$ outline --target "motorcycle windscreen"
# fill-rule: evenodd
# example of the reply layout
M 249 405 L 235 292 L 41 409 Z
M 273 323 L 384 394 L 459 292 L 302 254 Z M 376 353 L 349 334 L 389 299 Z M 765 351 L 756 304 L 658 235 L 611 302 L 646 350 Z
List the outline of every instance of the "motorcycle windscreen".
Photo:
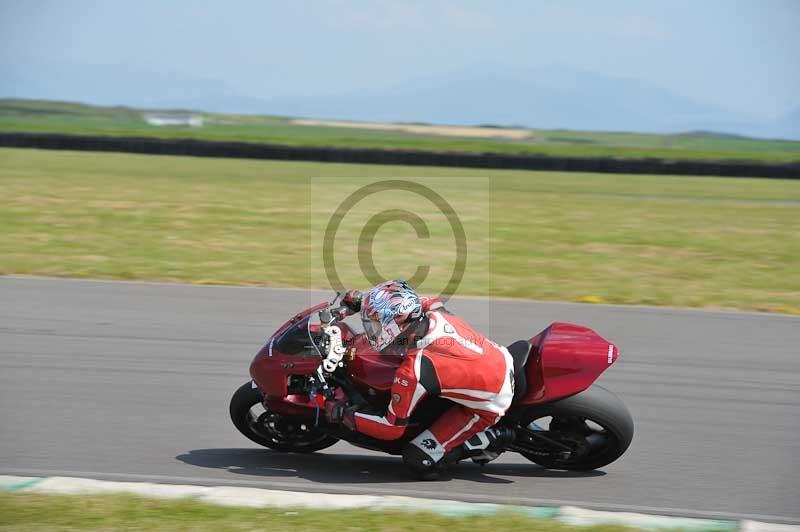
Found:
M 274 349 L 284 354 L 295 355 L 318 356 L 317 352 L 308 333 L 310 316 L 307 316 L 291 326 L 278 337 L 274 343 Z M 313 341 L 319 341 L 316 337 Z

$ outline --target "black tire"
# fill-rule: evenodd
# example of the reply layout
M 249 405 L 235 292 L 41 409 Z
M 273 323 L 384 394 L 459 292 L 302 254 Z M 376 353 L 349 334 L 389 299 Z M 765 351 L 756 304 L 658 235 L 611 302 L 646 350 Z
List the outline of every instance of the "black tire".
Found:
M 253 388 L 251 382 L 247 382 L 237 389 L 231 398 L 229 410 L 232 422 L 241 433 L 252 441 L 265 447 L 284 452 L 291 452 L 308 453 L 320 450 L 334 445 L 338 440 L 327 434 L 323 429 L 313 428 L 303 433 L 284 433 L 266 426 L 261 419 L 267 412 L 258 417 L 253 415 L 251 408 L 262 403 L 263 395 L 257 388 Z M 280 416 L 276 414 L 271 414 L 275 417 L 280 417 L 282 421 L 290 423 L 299 427 L 302 421 Z
M 603 428 L 606 438 L 601 447 L 571 461 L 519 452 L 527 459 L 549 469 L 555 469 L 579 471 L 588 471 L 603 467 L 613 462 L 623 455 L 630 445 L 634 434 L 634 422 L 628 409 L 620 399 L 610 391 L 598 385 L 594 385 L 579 394 L 533 409 L 523 417 L 523 425 L 526 426 L 531 422 L 550 415 L 555 419 L 577 418 L 589 420 Z

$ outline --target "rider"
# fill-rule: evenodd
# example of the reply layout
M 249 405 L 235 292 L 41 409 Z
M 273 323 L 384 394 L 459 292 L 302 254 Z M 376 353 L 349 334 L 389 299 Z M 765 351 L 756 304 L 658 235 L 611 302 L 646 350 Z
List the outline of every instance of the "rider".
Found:
M 394 376 L 390 400 L 385 413 L 369 413 L 343 403 L 326 404 L 329 421 L 343 424 L 356 431 L 379 439 L 390 440 L 400 438 L 404 433 L 412 413 L 425 395 L 441 396 L 455 403 L 441 417 L 404 447 L 403 460 L 410 469 L 423 479 L 435 479 L 446 466 L 462 458 L 471 457 L 478 463 L 485 463 L 495 458 L 513 438 L 513 432 L 495 425 L 508 409 L 513 397 L 513 361 L 507 349 L 494 343 L 475 331 L 465 322 L 447 311 L 438 299 L 420 297 L 404 280 L 394 280 L 379 284 L 363 295 L 356 290 L 347 291 L 342 302 L 349 315 L 360 312 L 366 335 L 372 346 L 379 352 L 396 352 L 404 357 Z

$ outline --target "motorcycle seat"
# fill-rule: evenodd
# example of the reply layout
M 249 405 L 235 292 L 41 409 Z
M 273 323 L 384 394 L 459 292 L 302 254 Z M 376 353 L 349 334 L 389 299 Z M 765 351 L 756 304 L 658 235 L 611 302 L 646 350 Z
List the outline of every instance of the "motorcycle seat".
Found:
M 519 340 L 507 346 L 507 348 L 513 360 L 514 366 L 514 403 L 523 397 L 527 391 L 527 384 L 526 371 L 525 367 L 531 351 L 531 344 L 526 340 Z

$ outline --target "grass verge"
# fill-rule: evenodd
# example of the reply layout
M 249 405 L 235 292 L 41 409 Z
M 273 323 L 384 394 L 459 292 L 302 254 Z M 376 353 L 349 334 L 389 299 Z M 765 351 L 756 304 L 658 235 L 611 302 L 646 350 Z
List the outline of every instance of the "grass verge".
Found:
M 447 517 L 424 513 L 407 513 L 361 510 L 325 510 L 228 507 L 201 503 L 190 499 L 164 500 L 120 495 L 70 496 L 0 493 L 0 530 L 29 531 L 52 530 L 157 530 L 162 531 L 185 530 L 199 531 L 240 530 L 269 530 L 273 532 L 335 529 L 349 531 L 383 531 L 390 532 L 447 530 L 451 532 L 487 532 L 499 530 L 535 530 L 543 532 L 567 532 L 578 530 L 589 532 L 623 532 L 631 529 L 619 526 L 573 527 L 546 520 L 535 520 L 511 513 L 488 516 Z
M 376 166 L 0 149 L 0 274 L 15 274 L 275 286 L 325 287 L 324 279 L 311 276 L 310 178 L 328 176 L 336 187 L 346 187 L 352 178 L 435 178 L 451 183 L 449 198 L 461 207 L 464 219 L 488 206 L 489 219 L 472 220 L 486 228 L 488 242 L 476 243 L 490 250 L 488 285 L 465 280 L 458 293 L 538 299 L 800 312 L 800 183 L 786 180 L 699 178 Z M 410 276 L 422 247 L 411 254 L 399 242 L 422 245 L 409 226 L 397 222 L 389 227 L 398 239 L 379 246 L 378 270 L 387 276 Z M 463 185 L 482 176 L 488 180 L 485 192 Z M 357 246 L 354 237 L 345 251 L 354 267 Z M 433 235 L 447 222 L 431 220 Z

